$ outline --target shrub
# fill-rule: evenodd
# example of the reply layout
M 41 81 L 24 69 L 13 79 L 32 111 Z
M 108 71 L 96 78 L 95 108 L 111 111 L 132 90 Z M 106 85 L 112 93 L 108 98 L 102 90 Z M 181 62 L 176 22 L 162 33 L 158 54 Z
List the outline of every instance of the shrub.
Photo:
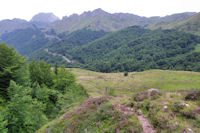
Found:
M 200 100 L 200 91 L 198 90 L 191 90 L 187 92 L 185 96 L 185 100 Z
M 128 72 L 124 72 L 124 75 L 125 77 L 128 76 Z

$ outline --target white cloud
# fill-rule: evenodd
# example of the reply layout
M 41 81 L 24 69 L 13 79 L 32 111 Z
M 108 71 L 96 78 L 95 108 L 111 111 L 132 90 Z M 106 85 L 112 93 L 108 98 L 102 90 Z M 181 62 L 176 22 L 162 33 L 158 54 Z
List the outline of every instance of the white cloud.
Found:
M 189 11 L 194 11 L 199 12 L 200 10 L 200 1 L 198 0 L 0 0 L 0 20 L 4 19 L 21 18 L 28 20 L 30 20 L 32 16 L 40 12 L 52 12 L 56 15 L 61 18 L 66 15 L 70 15 L 74 13 L 78 13 L 79 14 L 85 11 L 97 9 L 95 8 L 101 8 L 106 11 L 113 13 L 116 12 L 123 12 L 137 14 L 137 15 L 150 17 L 151 16 L 163 16 L 175 13 L 177 13 Z

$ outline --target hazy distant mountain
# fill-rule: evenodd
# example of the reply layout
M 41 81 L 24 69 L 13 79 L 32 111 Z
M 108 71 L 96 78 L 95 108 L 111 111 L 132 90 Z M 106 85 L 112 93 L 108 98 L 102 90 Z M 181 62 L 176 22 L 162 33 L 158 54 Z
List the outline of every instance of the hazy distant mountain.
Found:
M 156 29 L 160 28 L 165 29 L 175 29 L 180 31 L 192 33 L 200 35 L 200 13 L 194 14 L 196 13 L 182 13 L 182 17 L 183 18 L 182 20 L 167 22 L 166 20 L 160 21 L 162 22 L 157 22 L 149 26 L 150 29 Z M 176 14 L 178 15 L 174 15 L 174 18 L 181 18 L 177 16 L 180 16 L 181 14 Z
M 40 13 L 34 16 L 33 17 L 29 22 L 25 20 L 20 19 L 6 20 L 0 21 L 0 36 L 5 33 L 8 33 L 19 29 L 34 28 L 34 26 L 46 28 L 46 31 L 51 31 L 51 29 L 53 29 L 58 33 L 67 32 L 71 32 L 85 28 L 93 30 L 102 30 L 108 32 L 110 32 L 122 29 L 127 27 L 136 25 L 141 26 L 147 27 L 151 29 L 163 28 L 171 26 L 171 23 L 175 23 L 175 25 L 178 21 L 186 19 L 195 14 L 194 12 L 189 12 L 177 14 L 169 15 L 165 17 L 152 17 L 148 18 L 139 16 L 133 14 L 125 13 L 115 13 L 113 14 L 106 12 L 99 8 L 99 9 L 92 11 L 85 12 L 80 15 L 74 14 L 68 17 L 63 17 L 62 21 L 52 13 Z
M 60 19 L 52 13 L 40 13 L 36 15 L 32 17 L 33 18 L 29 21 L 32 23 L 40 27 L 41 26 L 45 26 L 56 21 L 59 21 Z
M 112 14 L 104 11 L 101 9 L 95 9 L 97 10 L 85 12 L 80 15 L 76 14 L 74 14 L 68 17 L 67 16 L 62 18 L 62 20 L 52 24 L 47 27 L 49 29 L 54 29 L 57 33 L 68 32 L 72 32 L 77 30 L 82 29 L 86 27 L 89 29 L 96 30 L 100 30 L 107 31 L 107 32 L 119 30 L 129 26 L 136 25 L 144 26 L 150 23 L 151 20 L 147 18 L 138 16 L 133 14 L 123 13 L 116 13 Z
M 164 16 L 166 17 L 160 17 L 160 20 L 158 21 L 172 22 L 183 20 L 188 18 L 194 15 L 195 14 L 197 13 L 195 12 L 183 12 L 185 13 L 180 13 Z
M 15 30 L 22 29 L 30 28 L 34 28 L 34 26 L 25 20 L 20 19 L 16 19 L 10 20 L 7 19 L 5 20 L 0 21 L 0 36 L 5 33 L 7 33 L 11 32 Z
M 99 8 L 99 9 L 92 11 L 85 12 L 80 15 L 76 14 L 74 14 L 68 17 L 63 17 L 63 19 L 54 23 L 49 25 L 47 28 L 48 30 L 53 29 L 58 33 L 67 32 L 72 32 L 81 29 L 86 28 L 94 30 L 101 30 L 105 31 L 110 32 L 116 31 L 127 27 L 136 25 L 139 26 L 146 27 L 154 23 L 159 23 L 164 22 L 166 23 L 178 21 L 185 19 L 195 14 L 194 12 L 189 12 L 177 14 L 170 15 L 163 17 L 150 17 L 150 18 L 138 16 L 133 14 L 125 13 L 115 13 L 113 14 L 106 12 Z
M 176 25 L 175 25 L 171 28 L 177 29 L 177 30 L 186 32 L 193 33 L 199 35 L 200 35 L 200 13 L 196 14 L 191 17 L 180 22 Z
M 47 36 L 53 36 L 53 35 L 45 33 L 43 33 L 40 29 L 36 28 L 29 28 L 25 29 L 19 29 L 12 32 L 6 33 L 1 36 L 0 44 L 2 42 L 7 42 L 5 43 L 9 46 L 14 46 L 15 48 L 20 54 L 27 55 L 27 56 L 33 52 L 36 51 L 41 48 L 48 44 L 51 40 L 52 43 L 54 39 L 52 39 Z

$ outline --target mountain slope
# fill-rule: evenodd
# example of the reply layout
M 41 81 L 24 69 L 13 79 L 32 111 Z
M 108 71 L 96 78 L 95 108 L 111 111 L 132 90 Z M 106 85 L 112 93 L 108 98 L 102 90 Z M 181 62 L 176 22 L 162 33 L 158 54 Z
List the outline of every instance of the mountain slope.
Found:
M 74 14 L 68 17 L 64 17 L 62 20 L 48 26 L 47 29 L 54 29 L 57 33 L 68 32 L 72 32 L 77 30 L 80 29 L 86 28 L 94 30 L 103 30 L 109 32 L 116 31 L 127 27 L 136 25 L 141 26 L 145 26 L 145 27 L 153 23 L 158 22 L 173 22 L 185 19 L 195 14 L 196 13 L 183 13 L 170 15 L 163 17 L 152 17 L 148 18 L 139 16 L 133 14 L 125 13 L 116 13 L 112 14 L 104 11 L 101 9 L 97 9 L 93 11 L 84 12 L 84 13 L 80 15 Z
M 59 21 L 60 19 L 52 13 L 38 13 L 40 14 L 36 14 L 35 17 L 34 15 L 30 21 L 30 23 L 37 25 L 38 27 L 42 27 L 47 25 L 56 21 Z
M 182 31 L 192 33 L 199 35 L 200 35 L 200 13 L 197 14 L 191 17 L 190 18 L 178 23 L 178 24 L 174 26 L 174 28 L 180 31 Z
M 74 60 L 77 60 L 82 63 L 86 65 L 85 67 L 90 69 L 104 72 L 121 71 L 139 71 L 149 69 L 153 69 L 157 68 L 162 69 L 171 69 L 190 70 L 199 71 L 199 60 L 195 53 L 191 53 L 200 42 L 198 37 L 192 35 L 174 31 L 172 30 L 158 30 L 152 31 L 137 27 L 130 27 L 120 31 L 106 36 L 98 40 L 83 46 L 79 48 L 68 51 L 68 54 L 72 56 Z
M 195 34 L 200 35 L 200 13 L 198 13 L 188 18 L 181 21 L 175 22 L 165 23 L 167 22 L 156 23 L 148 27 L 151 29 L 156 29 L 160 28 L 165 29 L 175 29 L 179 31 L 187 32 Z
M 126 27 L 134 25 L 139 25 L 143 26 L 148 24 L 149 22 L 149 20 L 147 18 L 138 16 L 136 15 L 123 13 L 119 13 L 111 14 L 102 10 L 103 9 L 97 9 L 93 11 L 84 12 L 84 13 L 80 15 L 74 14 L 68 17 L 64 17 L 61 21 L 55 23 L 47 27 L 49 29 L 54 29 L 56 32 L 60 33 L 65 32 L 70 32 L 75 31 L 79 29 L 82 29 L 86 27 L 93 30 L 102 30 L 110 32 L 110 31 L 114 31 L 125 28 Z
M 166 17 L 162 17 L 161 16 L 160 21 L 171 22 L 183 20 L 188 18 L 196 14 L 196 12 L 183 12 L 185 13 L 180 13 L 164 16 Z
M 18 29 L 35 28 L 34 27 L 34 26 L 25 20 L 19 19 L 15 19 L 11 20 L 4 20 L 0 21 L 0 36 L 5 33 L 8 33 Z
M 76 63 L 68 64 L 68 66 L 75 67 L 81 67 L 92 70 L 97 71 L 106 72 L 129 71 L 141 71 L 149 69 L 162 69 L 185 70 L 200 71 L 199 48 L 200 38 L 191 34 L 184 33 L 173 30 L 155 30 L 153 31 L 134 26 L 122 30 L 117 32 L 111 33 L 101 38 L 87 44 L 73 48 L 73 47 L 66 51 L 62 53 L 60 53 L 73 60 L 76 60 L 79 64 Z M 41 59 L 40 55 L 45 55 L 44 51 L 39 51 L 42 53 L 37 54 L 37 58 Z M 50 52 L 54 52 L 52 48 Z
M 60 39 L 59 41 L 53 42 L 44 48 L 32 54 L 30 58 L 33 59 L 35 59 L 34 58 L 43 60 L 43 59 L 51 63 L 55 63 L 56 61 L 61 64 L 66 64 L 66 63 L 62 58 L 58 57 L 53 57 L 53 56 L 49 54 L 50 52 L 55 54 L 56 55 L 61 54 L 59 55 L 67 56 L 67 58 L 72 59 L 72 57 L 71 56 L 67 54 L 67 50 L 68 51 L 75 48 L 80 47 L 83 45 L 93 41 L 102 37 L 109 33 L 102 31 L 95 31 L 84 28 L 85 29 L 78 30 L 70 34 L 64 35 L 63 34 L 59 35 Z M 47 52 L 46 53 L 47 49 L 49 52 L 49 53 Z
M 97 39 L 102 37 L 107 34 L 107 32 L 101 31 L 94 31 L 84 28 L 85 29 L 75 31 L 70 34 L 65 36 L 66 37 L 62 37 L 61 41 L 60 41 L 56 43 L 51 44 L 53 45 L 48 46 L 48 48 L 50 51 L 65 55 L 66 51 L 67 51 L 71 49 L 76 47 L 81 46 L 88 43 L 93 41 Z
M 29 28 L 25 29 L 19 29 L 12 32 L 3 34 L 1 37 L 1 42 L 5 42 L 10 46 L 14 46 L 19 53 L 27 56 L 33 52 L 36 51 L 41 48 L 47 45 L 50 41 L 42 31 L 37 28 Z M 53 41 L 52 39 L 51 41 Z

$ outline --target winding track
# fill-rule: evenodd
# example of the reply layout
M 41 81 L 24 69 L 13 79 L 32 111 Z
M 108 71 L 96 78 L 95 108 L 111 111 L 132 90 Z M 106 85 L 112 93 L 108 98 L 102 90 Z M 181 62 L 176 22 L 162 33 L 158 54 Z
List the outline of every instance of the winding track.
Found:
M 63 59 L 69 63 L 73 63 L 77 61 L 71 60 L 68 58 L 60 54 L 50 52 L 48 49 L 44 49 L 46 53 L 47 51 L 47 53 L 52 55 L 55 56 L 59 56 L 63 58 Z
M 143 133 L 156 133 L 156 131 L 153 126 L 148 120 L 148 119 L 145 118 L 143 114 L 136 114 L 134 110 L 132 108 L 124 106 L 125 105 L 121 105 L 119 104 L 122 99 L 123 101 L 123 97 L 116 97 L 111 100 L 113 101 L 112 104 L 115 105 L 117 110 L 120 110 L 118 111 L 125 113 L 123 114 L 137 115 L 138 119 L 139 120 L 141 124 L 143 129 Z

